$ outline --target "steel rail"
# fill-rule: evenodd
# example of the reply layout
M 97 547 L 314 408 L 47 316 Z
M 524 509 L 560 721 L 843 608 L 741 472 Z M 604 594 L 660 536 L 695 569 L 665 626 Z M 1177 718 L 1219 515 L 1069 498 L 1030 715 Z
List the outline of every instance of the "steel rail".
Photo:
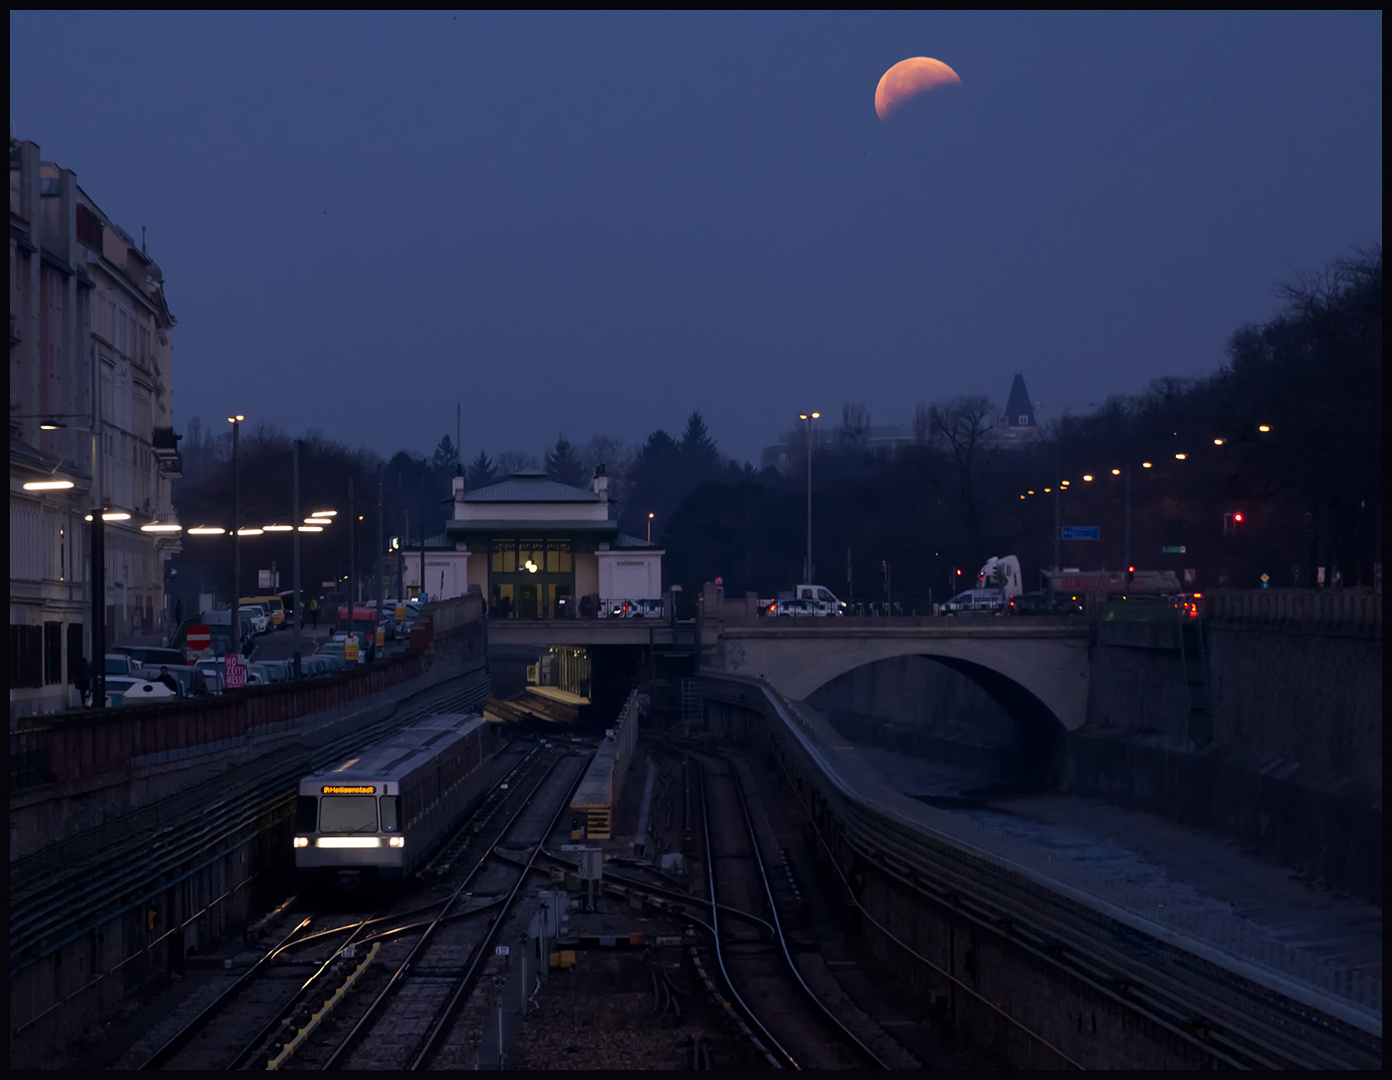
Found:
M 291 945 L 297 934 L 312 921 L 307 917 L 300 922 L 278 943 L 270 949 L 249 969 L 192 1020 L 172 1036 L 139 1067 L 142 1071 L 160 1068 L 225 1005 L 260 974 L 263 967 Z
M 38 877 L 11 884 L 28 896 L 13 907 L 10 928 L 10 956 L 18 957 L 38 945 L 40 951 L 11 965 L 11 978 L 53 952 L 128 909 L 106 910 L 115 899 L 175 871 L 211 846 L 252 826 L 259 819 L 291 805 L 294 796 L 267 799 L 267 792 L 303 774 L 305 762 L 293 763 L 271 773 L 269 783 L 264 763 L 258 759 L 238 768 L 250 777 L 223 801 L 217 814 L 209 817 L 208 806 L 184 791 L 170 798 L 190 802 L 190 809 L 179 819 L 164 826 L 162 833 L 178 837 L 172 846 L 157 840 L 153 851 L 147 837 L 132 837 L 128 843 L 107 848 L 84 862 L 80 870 L 68 866 L 51 875 L 51 881 Z M 450 677 L 401 699 L 388 716 L 306 755 L 312 761 L 328 752 L 340 753 L 342 743 L 371 738 L 385 726 L 429 714 L 444 702 L 421 702 L 398 717 L 397 710 L 402 703 L 431 694 L 449 683 L 478 674 L 473 670 Z M 93 884 L 82 892 L 79 911 L 71 910 L 72 890 L 65 886 L 76 876 Z M 39 904 L 43 895 L 62 893 L 69 902 L 57 908 Z M 44 948 L 42 942 L 72 926 L 78 927 L 61 940 Z M 472 688 L 449 690 L 443 701 L 468 696 Z M 161 804 L 155 803 L 139 812 L 144 815 L 159 814 Z M 105 867 L 130 867 L 135 867 L 117 875 L 103 872 Z M 152 894 L 162 891 L 166 883 L 157 884 Z M 33 912 L 24 914 L 26 902 Z
M 325 1070 L 335 1069 L 371 1026 L 386 1003 L 404 980 L 410 968 L 427 947 L 436 930 L 448 914 L 451 907 L 482 869 L 493 847 L 500 843 L 516 820 L 530 804 L 532 798 L 566 757 L 558 757 L 538 780 L 489 846 L 488 851 L 478 860 L 444 903 L 441 910 L 429 924 L 419 939 L 362 1016 L 334 1050 L 322 1066 Z
M 344 949 L 354 944 L 355 940 L 370 924 L 377 920 L 375 916 L 370 916 L 353 926 L 347 939 L 327 958 L 316 969 L 279 1009 L 273 1018 L 266 1023 L 253 1039 L 249 1041 L 225 1068 L 229 1070 L 240 1070 L 263 1044 L 283 1024 L 307 995 L 310 989 L 342 954 Z M 299 946 L 306 944 L 306 939 L 300 939 L 292 944 Z M 341 933 L 347 926 L 336 931 Z
M 1186 982 L 1107 944 L 1098 936 L 1122 931 L 1150 941 L 1144 930 L 1107 915 L 1105 901 L 1089 901 L 1064 887 L 1053 889 L 1025 874 L 1012 871 L 971 846 L 929 834 L 850 790 L 791 719 L 790 707 L 764 685 L 735 677 L 773 708 L 782 729 L 792 737 L 784 743 L 844 830 L 851 848 L 906 886 L 960 911 L 963 917 L 1005 937 L 1081 981 L 1221 1063 L 1237 1067 L 1330 1067 L 1349 1063 L 1310 1042 L 1312 1023 L 1324 1038 L 1380 1060 L 1380 1037 L 1374 1050 L 1318 1018 L 1293 1007 L 1296 1003 L 1260 985 L 1261 995 L 1241 986 L 1242 976 L 1162 938 L 1153 939 L 1204 981 L 1202 985 Z M 1052 1045 L 871 918 L 865 917 L 898 946 L 1047 1047 Z M 855 896 L 813 812 L 794 787 L 794 793 L 850 896 Z M 1242 1002 L 1257 1002 L 1281 1015 L 1271 1019 L 1253 1016 Z M 1214 995 L 1238 995 L 1238 1004 Z M 1057 945 L 1067 942 L 1061 958 Z M 1137 977 L 1138 965 L 1148 974 Z
M 420 1050 L 410 1067 L 413 1071 L 425 1068 L 439 1041 L 452 1022 L 462 1000 L 474 981 L 487 953 L 488 947 L 500 929 L 503 921 L 515 900 L 546 840 L 568 808 L 586 773 L 586 767 L 581 765 L 567 795 L 562 801 L 531 853 L 523 870 L 499 913 L 489 926 L 474 952 L 468 967 L 458 980 L 452 995 L 435 1021 Z M 585 758 L 586 763 L 594 757 L 591 752 Z
M 255 1037 L 241 1050 L 226 1068 L 240 1069 L 264 1041 L 282 1024 L 308 993 L 314 984 L 339 956 L 341 952 L 376 923 L 389 921 L 439 907 L 440 901 L 396 916 L 383 915 L 384 908 L 358 922 L 287 939 L 272 950 L 187 1025 L 150 1059 L 141 1068 L 158 1068 L 177 1048 L 176 1041 L 181 1044 L 209 1022 L 220 1012 L 260 968 L 264 961 L 279 955 L 290 948 L 299 948 L 350 932 L 348 937 L 288 999 Z M 520 759 L 498 783 L 506 783 L 528 759 L 530 755 Z M 296 930 L 303 929 L 310 920 L 306 918 Z
M 696 904 L 708 909 L 711 901 L 668 886 L 655 885 L 617 873 L 606 873 L 605 880 L 618 882 L 638 893 L 662 897 L 668 897 L 680 903 Z M 756 914 L 722 903 L 720 909 L 730 915 L 756 924 L 764 929 L 772 941 L 776 932 L 774 925 Z M 543 855 L 572 869 L 578 869 L 578 863 L 544 850 Z
M 740 995 L 725 965 L 721 939 L 719 919 L 719 905 L 714 870 L 714 854 L 710 839 L 708 803 L 705 781 L 705 769 L 698 763 L 694 763 L 699 775 L 697 785 L 701 794 L 701 817 L 706 857 L 706 865 L 711 911 L 711 933 L 716 960 L 720 973 L 738 1006 L 782 1057 L 791 1068 L 800 1070 L 801 1066 L 772 1034 Z
M 776 938 L 787 966 L 806 996 L 846 1038 L 858 1048 L 878 1069 L 889 1070 L 889 1066 L 860 1039 L 849 1030 L 808 985 L 794 962 L 785 937 L 775 900 L 768 880 L 767 869 L 760 847 L 754 823 L 745 792 L 736 767 L 727 757 L 726 761 L 738 795 L 755 860 L 765 892 L 776 930 Z

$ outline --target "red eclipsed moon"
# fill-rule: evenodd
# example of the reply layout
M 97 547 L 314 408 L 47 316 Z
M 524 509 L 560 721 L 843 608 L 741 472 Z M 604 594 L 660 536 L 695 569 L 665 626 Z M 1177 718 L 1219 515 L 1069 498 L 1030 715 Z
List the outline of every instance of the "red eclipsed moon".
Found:
M 875 95 L 875 110 L 883 122 L 898 108 L 916 95 L 943 85 L 958 85 L 961 81 L 955 70 L 939 60 L 926 57 L 914 57 L 899 62 L 886 71 L 879 82 Z

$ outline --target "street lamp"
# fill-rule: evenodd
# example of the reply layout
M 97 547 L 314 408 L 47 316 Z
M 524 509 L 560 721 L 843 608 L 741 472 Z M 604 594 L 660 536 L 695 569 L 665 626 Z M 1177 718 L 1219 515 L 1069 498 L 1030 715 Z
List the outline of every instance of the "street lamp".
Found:
M 232 529 L 234 535 L 233 554 L 233 577 L 230 607 L 230 654 L 240 657 L 239 622 L 240 558 L 240 538 L 243 533 L 240 526 L 239 451 L 240 423 L 246 418 L 241 414 L 227 417 L 233 428 L 234 499 L 234 509 Z
M 805 578 L 807 583 L 811 583 L 813 573 L 812 558 L 812 488 L 811 483 L 813 443 L 812 424 L 813 420 L 820 417 L 820 412 L 800 413 L 799 418 L 806 421 L 807 425 L 808 448 L 807 471 L 807 547 L 805 569 Z
M 647 542 L 651 545 L 651 535 L 652 523 L 654 515 L 651 511 L 647 516 Z

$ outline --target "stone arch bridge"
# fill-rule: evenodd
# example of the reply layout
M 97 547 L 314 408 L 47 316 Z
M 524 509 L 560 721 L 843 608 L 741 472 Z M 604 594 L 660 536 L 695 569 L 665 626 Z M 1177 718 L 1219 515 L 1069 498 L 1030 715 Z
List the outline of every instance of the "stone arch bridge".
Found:
M 910 655 L 928 657 L 942 662 L 1007 698 L 1013 698 L 1051 715 L 1066 732 L 1083 726 L 1087 713 L 1089 678 L 1089 632 L 1085 624 L 1015 618 L 937 618 L 882 620 L 840 618 L 811 620 L 767 619 L 738 625 L 703 623 L 701 631 L 702 666 L 705 670 L 764 677 L 787 698 L 802 700 L 838 676 L 875 661 Z

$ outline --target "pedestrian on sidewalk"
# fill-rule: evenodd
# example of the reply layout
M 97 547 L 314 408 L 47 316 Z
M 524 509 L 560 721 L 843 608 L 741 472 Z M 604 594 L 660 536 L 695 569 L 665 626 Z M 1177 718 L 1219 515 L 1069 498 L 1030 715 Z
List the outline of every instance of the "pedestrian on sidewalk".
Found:
M 319 607 L 317 599 L 312 597 L 309 601 L 309 610 L 313 627 L 317 629 L 318 623 L 318 617 Z

